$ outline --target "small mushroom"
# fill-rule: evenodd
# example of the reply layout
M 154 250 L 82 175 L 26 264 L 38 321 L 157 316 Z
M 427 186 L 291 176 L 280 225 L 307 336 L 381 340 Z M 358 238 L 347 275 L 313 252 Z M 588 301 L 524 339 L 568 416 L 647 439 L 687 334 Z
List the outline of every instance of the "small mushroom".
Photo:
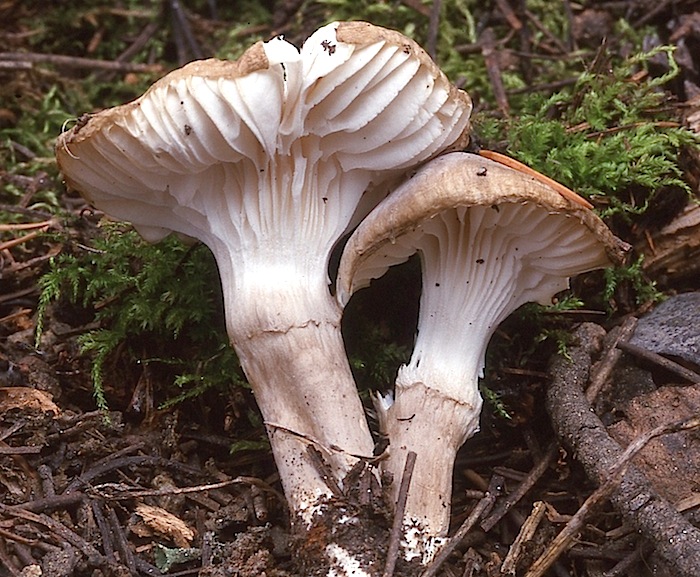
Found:
M 327 24 L 307 39 L 301 51 L 281 38 L 255 44 L 236 61 L 207 60 L 194 62 L 163 77 L 136 101 L 97 113 L 58 138 L 56 156 L 67 184 L 108 215 L 131 222 L 144 237 L 155 242 L 173 231 L 200 240 L 210 247 L 218 265 L 224 294 L 228 334 L 262 411 L 285 492 L 293 511 L 307 523 L 359 458 L 372 455 L 373 443 L 349 367 L 340 332 L 341 310 L 329 290 L 328 265 L 332 248 L 384 195 L 389 182 L 446 149 L 459 149 L 467 142 L 471 102 L 467 94 L 454 88 L 419 46 L 401 34 L 361 22 Z M 336 480 L 328 480 L 306 450 L 309 444 L 321 452 Z
M 385 469 L 400 480 L 407 453 L 414 450 L 417 455 L 404 520 L 406 555 L 428 561 L 448 532 L 453 468 L 456 451 L 478 428 L 482 402 L 478 388 L 488 341 L 501 321 L 522 304 L 529 302 L 550 303 L 553 295 L 567 287 L 571 276 L 620 261 L 624 247 L 593 212 L 575 199 L 565 197 L 539 179 L 477 155 L 455 152 L 431 161 L 389 195 L 362 221 L 345 246 L 339 267 L 337 297 L 343 307 L 353 293 L 416 252 L 420 253 L 423 283 L 417 337 L 410 362 L 398 370 L 393 397 L 378 398 L 377 406 L 380 423 L 390 442 Z

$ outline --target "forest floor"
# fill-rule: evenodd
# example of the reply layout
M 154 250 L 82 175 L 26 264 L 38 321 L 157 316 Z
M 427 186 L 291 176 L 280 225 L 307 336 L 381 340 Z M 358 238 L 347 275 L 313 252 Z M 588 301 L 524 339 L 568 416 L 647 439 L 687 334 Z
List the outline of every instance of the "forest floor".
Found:
M 142 11 L 132 3 L 74 2 L 71 22 L 39 46 L 31 39 L 68 18 L 60 1 L 43 13 L 18 1 L 0 0 L 0 120 L 0 358 L 0 576 L 103 577 L 150 575 L 267 577 L 300 575 L 292 560 L 287 508 L 251 392 L 232 382 L 172 406 L 162 404 L 170 372 L 121 360 L 119 346 L 105 366 L 107 410 L 98 410 L 93 392 L 92 357 L 81 352 L 79 336 L 100 326 L 98 310 L 62 300 L 48 307 L 38 348 L 35 343 L 41 279 L 53 259 L 70 247 L 92 247 L 101 219 L 76 193 L 65 191 L 49 150 L 65 116 L 52 108 L 55 96 L 70 85 L 95 107 L 129 98 L 129 86 L 152 79 L 193 57 L 213 53 L 212 45 L 231 24 L 226 13 L 213 16 L 206 2 L 152 2 Z M 583 310 L 564 315 L 563 328 L 575 335 L 565 355 L 487 372 L 488 387 L 500 394 L 511 419 L 485 409 L 481 430 L 460 452 L 455 469 L 452 534 L 460 536 L 448 545 L 450 553 L 431 574 L 443 576 L 700 576 L 700 371 L 700 151 L 683 150 L 678 167 L 691 193 L 663 207 L 663 215 L 620 228 L 620 235 L 645 257 L 642 273 L 665 298 L 644 301 L 630 297 L 611 314 Z M 476 44 L 463 49 L 469 58 L 482 59 L 491 76 L 493 102 L 479 101 L 483 113 L 508 114 L 511 93 L 494 79 L 509 66 L 537 65 L 531 53 L 506 48 L 511 38 L 527 31 L 560 49 L 559 59 L 606 40 L 610 50 L 622 49 L 613 25 L 624 18 L 631 28 L 650 27 L 649 44 L 673 44 L 680 73 L 665 87 L 674 124 L 700 133 L 700 9 L 694 1 L 556 3 L 558 10 L 569 9 L 569 36 L 558 38 L 531 13 L 503 0 L 483 11 L 480 24 L 493 22 L 497 35 L 487 50 Z M 279 31 L 302 38 L 323 19 L 324 11 L 312 3 L 270 2 L 268 23 L 251 25 L 251 32 L 266 38 Z M 108 42 L 115 17 L 125 29 L 123 58 L 98 56 L 100 44 Z M 429 31 L 440 22 L 427 3 L 396 2 L 413 11 Z M 158 34 L 163 40 L 156 56 L 135 59 Z M 36 146 L 19 132 L 35 116 Z M 412 568 L 399 562 L 392 575 L 414 575 Z M 106 97 L 104 85 L 117 79 L 118 87 Z M 392 519 L 386 519 L 388 541 Z

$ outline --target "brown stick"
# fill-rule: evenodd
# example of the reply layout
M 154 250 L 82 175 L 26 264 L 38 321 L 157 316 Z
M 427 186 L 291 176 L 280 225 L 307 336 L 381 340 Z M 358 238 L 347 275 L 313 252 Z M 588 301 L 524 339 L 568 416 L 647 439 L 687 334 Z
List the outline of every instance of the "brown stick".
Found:
M 18 245 L 33 239 L 37 237 L 48 229 L 48 227 L 44 227 L 44 228 L 38 231 L 32 232 L 22 236 L 0 243 L 0 251 L 12 248 Z
M 455 534 L 443 547 L 435 557 L 433 561 L 421 575 L 420 577 L 435 577 L 439 569 L 442 565 L 466 536 L 482 515 L 492 507 L 503 483 L 504 479 L 498 475 L 493 475 L 489 484 L 488 490 L 483 498 L 478 502 L 465 521 L 464 521 Z
M 503 15 L 513 30 L 518 31 L 522 29 L 523 25 L 519 18 L 517 16 L 510 5 L 507 0 L 496 0 L 496 4 Z
M 591 357 L 597 346 L 601 328 L 595 325 L 584 324 L 575 332 L 580 344 L 569 349 L 570 360 L 560 357 L 553 360 L 550 369 L 552 381 L 548 390 L 546 403 L 555 431 L 564 444 L 570 447 L 583 466 L 589 478 L 601 485 L 609 478 L 609 472 L 620 459 L 624 451 L 608 434 L 603 424 L 592 410 L 583 391 L 592 364 Z M 630 466 L 625 476 L 610 497 L 610 501 L 622 516 L 624 520 L 653 544 L 659 557 L 672 569 L 672 573 L 678 577 L 697 577 L 700 573 L 700 531 L 689 523 L 678 511 L 652 488 L 644 475 L 635 466 Z
M 91 510 L 101 536 L 101 540 L 102 549 L 108 562 L 115 562 L 116 558 L 112 534 L 108 523 L 103 512 L 101 504 L 97 499 L 91 499 L 89 503 Z
M 161 72 L 163 68 L 159 65 L 153 65 L 125 62 L 99 60 L 87 58 L 53 54 L 32 53 L 18 52 L 0 52 L 0 62 L 4 61 L 30 63 L 42 63 L 49 64 L 71 68 L 83 69 L 106 70 L 124 72 Z
M 122 500 L 129 500 L 137 498 L 160 496 L 188 494 L 207 491 L 211 491 L 233 485 L 248 485 L 273 494 L 283 501 L 283 495 L 264 481 L 255 477 L 239 476 L 229 480 L 214 483 L 185 487 L 175 487 L 163 489 L 129 490 L 123 492 L 116 492 L 108 496 L 101 495 L 107 499 L 115 501 Z
M 12 509 L 22 509 L 26 511 L 37 513 L 41 512 L 67 508 L 79 503 L 86 498 L 85 494 L 79 491 L 75 491 L 68 494 L 56 495 L 48 497 L 39 498 L 16 505 L 11 506 Z
M 430 13 L 429 25 L 426 46 L 426 50 L 433 60 L 437 61 L 437 48 L 439 32 L 440 17 L 442 4 L 442 0 L 433 0 Z
M 610 375 L 621 355 L 621 350 L 617 348 L 619 343 L 628 340 L 634 332 L 637 322 L 636 317 L 629 317 L 619 328 L 615 329 L 616 333 L 613 339 L 608 345 L 601 358 L 592 368 L 589 383 L 586 389 L 586 397 L 589 402 L 592 403 L 606 384 Z
M 560 53 L 567 54 L 568 50 L 561 40 L 546 27 L 533 13 L 526 9 L 525 10 L 525 15 L 543 35 L 547 37 L 556 47 Z M 540 46 L 544 47 L 541 43 Z
M 416 461 L 417 455 L 414 451 L 407 452 L 407 454 L 399 492 L 395 509 L 392 529 L 389 544 L 383 577 L 392 577 L 398 556 L 403 526 L 403 521 L 410 483 Z
M 24 223 L 4 224 L 0 224 L 0 232 L 4 231 L 23 230 L 41 229 L 41 228 L 53 226 L 56 222 L 53 218 L 45 221 L 33 223 Z
M 60 538 L 78 548 L 88 560 L 91 566 L 101 566 L 105 564 L 106 558 L 97 551 L 93 546 L 63 524 L 44 514 L 36 514 L 21 508 L 15 508 L 0 504 L 0 513 L 9 516 L 19 518 L 44 526 Z
M 12 577 L 21 577 L 20 570 L 16 565 L 16 561 L 8 554 L 5 548 L 3 541 L 0 541 L 0 568 L 4 566 Z
M 504 116 L 509 116 L 510 107 L 503 83 L 498 55 L 496 51 L 496 47 L 495 34 L 491 28 L 486 28 L 481 34 L 479 38 L 479 42 L 487 70 L 487 74 L 497 103 L 500 110 Z
M 119 553 L 122 561 L 128 568 L 131 575 L 137 575 L 136 563 L 122 524 L 119 520 L 114 509 L 110 506 L 106 505 L 107 514 L 106 519 L 109 525 L 110 531 L 114 538 L 114 544 L 116 549 Z
M 511 508 L 521 500 L 534 485 L 549 467 L 558 453 L 559 447 L 556 442 L 549 445 L 546 452 L 515 490 L 497 504 L 492 513 L 482 521 L 481 528 L 486 532 L 490 531 L 508 512 Z
M 650 362 L 673 373 L 690 382 L 696 384 L 700 384 L 700 374 L 697 373 L 663 356 L 628 342 L 618 342 L 617 347 L 622 350 L 639 358 Z
M 512 544 L 501 566 L 501 574 L 508 575 L 515 575 L 518 561 L 524 544 L 531 540 L 541 521 L 546 511 L 546 504 L 542 501 L 538 501 L 534 503 L 531 513 L 523 524 L 516 538 Z
M 21 543 L 28 545 L 35 545 L 37 541 L 34 539 L 30 539 L 13 533 L 7 530 L 0 527 L 0 537 L 6 540 Z
M 630 443 L 610 470 L 608 478 L 585 500 L 583 504 L 552 542 L 545 552 L 536 560 L 524 577 L 542 577 L 556 560 L 569 546 L 576 536 L 582 529 L 588 517 L 616 490 L 629 467 L 632 459 L 642 450 L 651 439 L 664 434 L 694 429 L 700 427 L 700 417 L 696 416 L 687 419 L 659 426 L 642 434 Z

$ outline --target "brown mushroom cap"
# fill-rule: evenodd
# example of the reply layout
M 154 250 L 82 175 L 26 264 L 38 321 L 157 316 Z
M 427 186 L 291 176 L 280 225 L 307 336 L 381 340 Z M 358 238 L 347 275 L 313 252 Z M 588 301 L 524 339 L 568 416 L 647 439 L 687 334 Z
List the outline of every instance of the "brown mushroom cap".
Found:
M 410 361 L 399 369 L 392 394 L 376 399 L 375 405 L 381 429 L 389 440 L 388 456 L 382 463 L 383 471 L 400 479 L 409 450 L 417 455 L 404 512 L 404 556 L 428 563 L 448 534 L 454 459 L 461 444 L 478 429 L 482 402 L 478 387 L 488 341 L 500 322 L 521 304 L 531 301 L 548 302 L 555 293 L 567 287 L 570 276 L 619 261 L 624 248 L 593 212 L 571 195 L 564 196 L 540 179 L 477 155 L 454 152 L 430 161 L 388 196 L 362 221 L 343 249 L 337 281 L 337 297 L 341 307 L 358 290 L 396 264 L 419 251 L 422 265 L 422 290 L 416 342 Z
M 533 261 L 549 268 L 558 276 L 566 277 L 593 269 L 621 263 L 628 247 L 613 235 L 602 220 L 593 212 L 578 202 L 572 201 L 536 178 L 474 154 L 456 152 L 444 155 L 425 166 L 384 200 L 363 222 L 353 234 L 345 247 L 338 275 L 337 296 L 343 307 L 352 294 L 386 272 L 388 267 L 406 260 L 419 249 L 424 228 L 435 218 L 450 211 L 458 218 L 457 213 L 475 207 L 489 208 L 495 213 L 490 220 L 494 221 L 505 205 L 513 205 L 513 211 L 522 209 L 521 216 L 514 212 L 508 227 L 513 231 L 521 222 L 521 235 L 526 242 L 537 229 L 537 220 L 527 221 L 526 215 L 539 213 L 540 217 L 549 216 L 563 225 L 556 235 L 558 242 L 544 247 Z
M 459 149 L 467 143 L 471 102 L 467 94 L 455 88 L 417 44 L 401 34 L 362 22 L 333 23 L 320 29 L 307 40 L 301 52 L 281 38 L 255 44 L 237 61 L 208 60 L 193 62 L 157 81 L 142 97 L 130 103 L 93 114 L 85 125 L 80 124 L 59 137 L 56 148 L 57 161 L 68 185 L 113 216 L 132 221 L 140 231 L 155 228 L 174 230 L 197 236 L 197 228 L 204 227 L 197 202 L 203 196 L 215 197 L 220 188 L 250 220 L 252 226 L 271 211 L 282 212 L 276 218 L 294 220 L 284 209 L 302 203 L 316 205 L 302 207 L 323 213 L 313 217 L 329 217 L 338 210 L 344 228 L 347 210 L 353 209 L 368 188 L 447 149 Z M 304 172 L 322 167 L 316 183 Z M 334 202 L 341 179 L 346 181 L 339 204 Z M 264 179 L 275 179 L 270 191 L 265 190 Z M 240 200 L 258 196 L 260 202 Z M 263 199 L 264 192 L 277 198 Z M 168 214 L 176 206 L 179 214 Z

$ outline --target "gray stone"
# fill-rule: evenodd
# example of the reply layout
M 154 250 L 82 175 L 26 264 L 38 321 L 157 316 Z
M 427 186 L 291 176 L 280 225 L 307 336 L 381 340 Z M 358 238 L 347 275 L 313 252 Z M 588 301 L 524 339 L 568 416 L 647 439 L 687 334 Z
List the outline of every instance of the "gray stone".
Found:
M 659 305 L 650 313 L 640 318 L 633 336 L 630 341 L 633 344 L 659 354 L 677 359 L 681 359 L 700 368 L 700 292 L 692 292 L 673 296 Z

